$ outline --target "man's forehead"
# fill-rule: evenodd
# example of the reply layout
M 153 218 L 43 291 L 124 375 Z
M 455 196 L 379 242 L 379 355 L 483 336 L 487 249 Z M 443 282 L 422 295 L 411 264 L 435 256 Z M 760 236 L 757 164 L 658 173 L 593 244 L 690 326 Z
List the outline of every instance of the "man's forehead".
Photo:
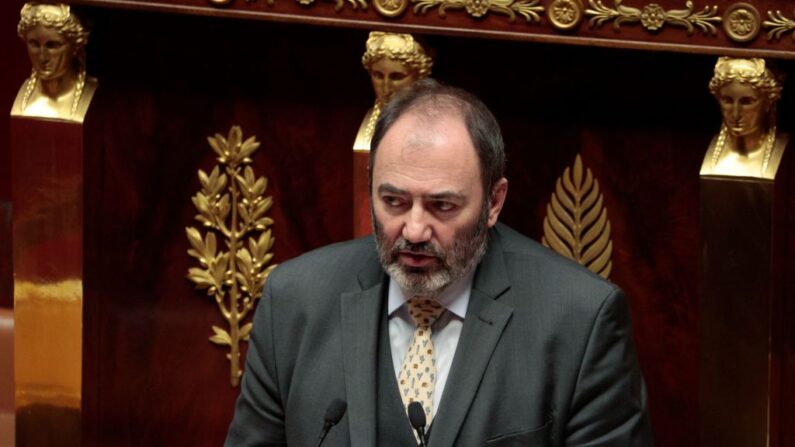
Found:
M 458 137 L 464 137 L 471 144 L 471 139 L 469 135 L 463 115 L 459 111 L 452 109 L 435 109 L 421 108 L 414 110 L 410 110 L 399 118 L 385 136 L 386 138 L 392 129 L 396 130 L 392 135 L 408 147 L 427 147 L 433 143 L 435 139 L 441 136 L 449 136 L 452 132 L 461 131 Z
M 401 160 L 406 162 L 415 161 L 422 163 L 426 158 L 432 158 L 437 160 L 447 158 L 453 163 L 460 162 L 462 158 L 468 158 L 475 155 L 474 147 L 465 125 L 458 117 L 450 115 L 440 115 L 431 117 L 414 114 L 395 124 L 392 134 L 385 137 L 383 147 L 379 149 L 378 158 L 383 151 L 383 161 L 392 161 Z

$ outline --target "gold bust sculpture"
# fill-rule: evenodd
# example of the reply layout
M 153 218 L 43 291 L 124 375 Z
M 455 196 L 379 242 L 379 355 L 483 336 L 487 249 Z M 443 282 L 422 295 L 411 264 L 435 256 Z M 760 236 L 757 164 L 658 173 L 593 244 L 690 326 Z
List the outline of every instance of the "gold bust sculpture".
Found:
M 89 34 L 78 18 L 72 14 L 68 5 L 60 4 L 47 4 L 32 2 L 24 5 L 21 11 L 21 17 L 17 30 L 20 37 L 26 44 L 33 72 L 19 90 L 11 112 L 15 116 L 32 116 L 82 122 L 97 85 L 96 79 L 87 76 L 85 65 L 85 47 Z
M 375 124 L 380 114 L 381 108 L 397 90 L 429 75 L 431 71 L 432 61 L 420 44 L 410 34 L 403 34 L 380 32 L 375 31 L 370 33 L 366 45 L 366 50 L 362 58 L 362 64 L 369 73 L 376 96 L 374 107 L 368 111 L 361 125 L 354 144 L 354 150 L 369 151 L 371 139 Z
M 710 91 L 716 98 L 721 109 L 723 123 L 719 134 L 712 140 L 701 167 L 701 175 L 709 175 L 774 179 L 788 140 L 787 134 L 777 133 L 776 122 L 776 105 L 781 96 L 782 88 L 780 82 L 766 65 L 764 59 L 740 59 L 720 57 L 715 67 L 714 75 L 709 84 Z

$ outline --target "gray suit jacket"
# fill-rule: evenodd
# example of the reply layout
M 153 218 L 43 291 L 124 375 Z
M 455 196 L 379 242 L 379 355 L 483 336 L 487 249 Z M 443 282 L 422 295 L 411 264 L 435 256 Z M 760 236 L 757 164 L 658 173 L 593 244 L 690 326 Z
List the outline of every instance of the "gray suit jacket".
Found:
M 624 295 L 618 288 L 499 223 L 490 231 L 488 250 L 477 269 L 466 318 L 445 390 L 433 423 L 429 447 L 586 445 L 591 446 L 639 446 L 652 445 L 646 410 L 645 391 L 631 339 L 630 322 Z M 255 317 L 240 394 L 226 446 L 312 446 L 322 426 L 326 405 L 337 397 L 347 401 L 348 409 L 340 424 L 332 429 L 323 446 L 376 447 L 376 366 L 379 323 L 388 279 L 379 265 L 372 237 L 321 248 L 285 263 L 271 274 Z

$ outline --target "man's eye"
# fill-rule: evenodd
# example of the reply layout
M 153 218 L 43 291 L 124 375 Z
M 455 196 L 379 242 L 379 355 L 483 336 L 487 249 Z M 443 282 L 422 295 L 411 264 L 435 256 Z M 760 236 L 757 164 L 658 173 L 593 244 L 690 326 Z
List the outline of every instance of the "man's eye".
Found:
M 434 202 L 434 207 L 439 211 L 445 212 L 452 211 L 456 207 L 454 203 L 443 201 L 436 201 L 438 202 Z
M 391 196 L 385 196 L 381 198 L 383 199 L 382 200 L 387 206 L 392 207 L 398 207 L 402 205 L 404 201 L 400 198 Z

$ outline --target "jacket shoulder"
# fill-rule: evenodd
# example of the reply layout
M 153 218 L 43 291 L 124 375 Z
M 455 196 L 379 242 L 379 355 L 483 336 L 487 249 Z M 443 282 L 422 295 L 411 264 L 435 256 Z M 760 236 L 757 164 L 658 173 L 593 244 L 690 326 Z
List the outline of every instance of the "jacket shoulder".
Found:
M 379 266 L 375 244 L 371 235 L 363 238 L 344 242 L 336 243 L 313 250 L 291 259 L 280 264 L 271 274 L 268 280 L 272 288 L 286 288 L 294 289 L 304 287 L 332 286 L 336 288 L 357 281 L 357 274 L 364 269 Z
M 498 224 L 495 228 L 495 233 L 499 241 L 509 273 L 517 283 L 521 284 L 525 281 L 532 281 L 536 284 L 541 283 L 555 288 L 558 294 L 587 296 L 588 301 L 601 303 L 601 300 L 620 290 L 617 286 L 572 260 L 562 256 L 550 249 L 504 225 Z

